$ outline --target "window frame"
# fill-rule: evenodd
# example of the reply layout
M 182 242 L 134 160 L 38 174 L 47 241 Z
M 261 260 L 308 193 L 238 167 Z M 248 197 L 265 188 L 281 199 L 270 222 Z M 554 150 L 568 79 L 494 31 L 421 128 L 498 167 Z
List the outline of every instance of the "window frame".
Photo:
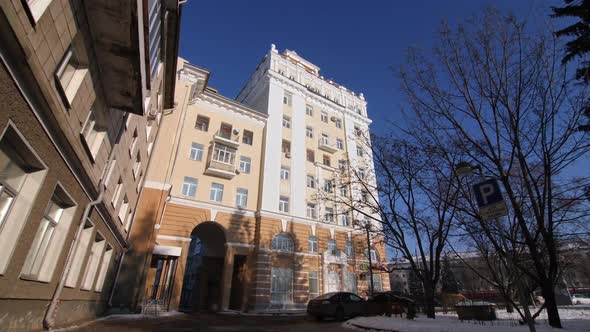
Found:
M 289 203 L 290 205 L 290 200 L 288 196 L 284 196 L 282 194 L 279 198 L 279 211 L 285 213 L 289 213 L 290 208 Z
M 202 161 L 204 152 L 204 145 L 196 142 L 191 142 L 191 146 L 189 152 L 189 160 L 198 161 Z
M 223 184 L 212 182 L 214 183 L 211 183 L 209 199 L 210 201 L 221 202 L 223 201 L 223 196 L 224 186 Z
M 202 115 L 197 115 L 197 117 L 195 121 L 195 129 L 206 132 L 208 132 L 209 127 L 210 123 L 210 118 L 206 116 Z M 200 120 L 206 121 L 204 122 L 200 122 Z M 203 126 L 204 128 L 204 129 L 202 128 Z
M 195 197 L 197 193 L 198 186 L 199 180 L 195 178 L 185 176 L 183 179 L 183 184 L 181 188 L 181 193 L 183 196 L 190 197 Z M 194 182 L 187 182 L 187 179 L 192 180 L 194 180 Z M 194 189 L 194 193 L 192 195 L 190 194 L 192 189 Z
M 311 236 L 308 237 L 308 252 L 311 253 L 318 253 L 318 241 L 316 236 L 311 235 Z
M 242 143 L 248 145 L 253 145 L 253 140 L 254 134 L 253 132 L 248 130 L 244 130 L 242 136 Z
M 283 114 L 282 121 L 282 127 L 287 129 L 291 129 L 291 117 Z
M 286 166 L 281 166 L 280 173 L 280 179 L 284 181 L 289 181 L 290 179 L 290 168 Z
M 307 203 L 306 206 L 306 217 L 310 219 L 317 219 L 317 205 L 313 203 Z
M 247 207 L 248 193 L 248 189 L 238 187 L 236 190 L 236 206 L 240 208 L 245 208 Z
M 246 156 L 240 156 L 239 169 L 240 172 L 246 174 L 250 174 L 251 172 L 251 158 Z

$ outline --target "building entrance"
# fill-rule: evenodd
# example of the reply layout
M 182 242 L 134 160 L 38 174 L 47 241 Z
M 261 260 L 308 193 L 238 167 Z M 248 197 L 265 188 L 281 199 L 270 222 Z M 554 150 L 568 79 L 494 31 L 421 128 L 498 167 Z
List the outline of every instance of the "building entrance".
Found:
M 213 311 L 218 311 L 221 307 L 222 282 L 223 268 L 225 253 L 225 238 L 224 233 L 220 226 L 212 222 L 206 222 L 196 226 L 191 235 L 191 241 L 187 257 L 180 301 L 179 310 L 187 312 L 204 311 L 208 310 Z

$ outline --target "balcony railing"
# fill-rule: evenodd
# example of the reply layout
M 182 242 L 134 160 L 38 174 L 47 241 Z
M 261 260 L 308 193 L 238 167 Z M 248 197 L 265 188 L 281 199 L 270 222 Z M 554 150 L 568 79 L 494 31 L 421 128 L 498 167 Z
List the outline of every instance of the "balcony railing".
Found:
M 318 142 L 318 147 L 323 150 L 330 153 L 334 153 L 334 152 L 338 151 L 337 147 L 329 142 L 329 140 L 325 138 L 320 138 Z
M 212 150 L 212 153 L 205 172 L 207 174 L 229 179 L 233 178 L 236 174 L 236 168 L 235 164 L 236 154 L 236 150 L 228 145 L 224 140 L 223 144 L 215 142 Z
M 219 130 L 214 134 L 214 140 L 217 142 L 228 145 L 234 148 L 238 148 L 240 145 L 239 135 L 232 132 L 228 132 Z

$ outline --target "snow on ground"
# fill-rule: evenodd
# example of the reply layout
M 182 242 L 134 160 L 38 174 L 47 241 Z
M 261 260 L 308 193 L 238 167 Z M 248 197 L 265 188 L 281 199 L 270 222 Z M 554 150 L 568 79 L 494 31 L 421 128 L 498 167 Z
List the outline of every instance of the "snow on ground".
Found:
M 368 317 L 358 317 L 345 322 L 342 326 L 363 331 L 369 330 L 384 331 L 415 332 L 467 332 L 472 331 L 483 332 L 487 331 L 518 332 L 527 332 L 529 327 L 518 324 L 518 313 L 510 314 L 503 310 L 497 310 L 498 320 L 489 322 L 469 321 L 459 321 L 455 313 L 446 313 L 448 314 L 437 313 L 437 319 L 429 319 L 422 315 L 414 320 L 410 320 L 403 318 L 392 318 L 384 316 Z M 536 328 L 537 332 L 555 332 L 559 331 L 576 332 L 590 332 L 590 310 L 582 310 L 560 309 L 560 316 L 562 320 L 563 330 L 550 328 L 546 320 L 546 315 L 544 311 L 536 320 Z

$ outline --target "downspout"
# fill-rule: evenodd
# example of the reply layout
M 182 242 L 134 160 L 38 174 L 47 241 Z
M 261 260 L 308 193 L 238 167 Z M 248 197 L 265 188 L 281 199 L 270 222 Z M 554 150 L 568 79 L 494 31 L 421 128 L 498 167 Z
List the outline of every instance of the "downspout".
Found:
M 118 145 L 125 128 L 125 123 L 130 114 L 126 113 L 122 120 L 116 139 L 116 143 L 110 151 L 106 166 L 103 168 L 98 185 L 99 189 L 99 193 L 96 199 L 88 203 L 85 209 L 75 236 L 70 246 L 66 260 L 66 264 L 59 282 L 47 310 L 43 320 L 43 325 L 45 329 L 50 329 L 54 326 L 56 309 L 68 275 L 72 265 L 73 264 L 74 252 L 91 210 L 96 206 L 102 202 L 105 190 L 105 186 L 103 184 L 105 174 L 110 168 L 115 156 L 116 145 Z

